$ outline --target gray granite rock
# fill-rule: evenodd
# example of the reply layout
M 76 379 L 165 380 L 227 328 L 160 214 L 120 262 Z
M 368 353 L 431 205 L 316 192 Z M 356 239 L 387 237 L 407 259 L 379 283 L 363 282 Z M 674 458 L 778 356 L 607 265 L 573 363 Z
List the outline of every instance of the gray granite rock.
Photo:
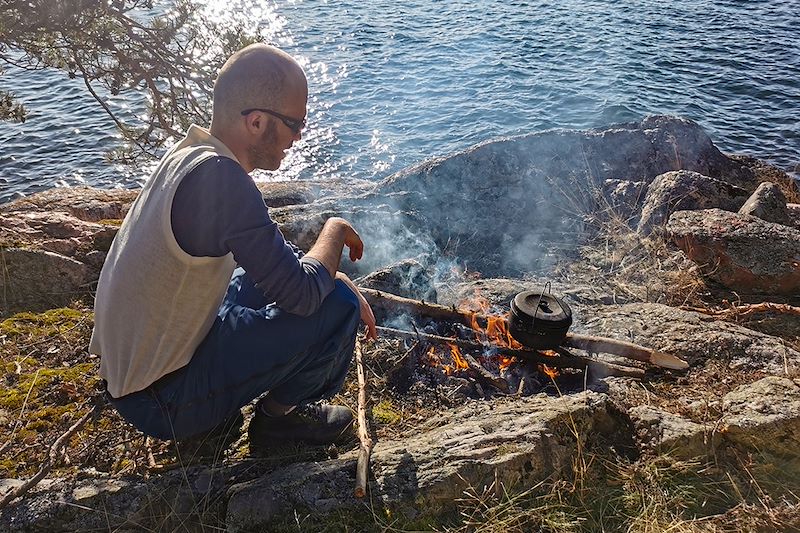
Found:
M 697 211 L 678 211 L 671 216 L 666 229 L 671 238 L 701 269 L 707 277 L 729 288 L 742 293 L 757 293 L 795 295 L 800 291 L 800 230 L 764 221 L 759 218 L 715 209 Z
M 375 192 L 382 197 L 393 194 L 394 204 L 399 211 L 416 211 L 425 219 L 423 226 L 440 249 L 450 248 L 473 269 L 487 277 L 516 276 L 521 273 L 539 270 L 556 243 L 577 242 L 584 231 L 584 214 L 598 211 L 598 198 L 602 196 L 602 184 L 609 179 L 648 183 L 658 175 L 671 170 L 692 170 L 750 190 L 757 186 L 750 169 L 720 153 L 696 123 L 674 117 L 658 116 L 602 130 L 574 131 L 552 131 L 484 143 L 452 156 L 430 160 L 390 176 Z
M 434 285 L 434 272 L 416 259 L 406 259 L 354 280 L 359 287 L 375 289 L 410 298 L 431 302 L 437 302 L 437 292 Z
M 3 264 L 4 274 L 0 279 L 0 292 L 4 296 L 0 303 L 0 316 L 21 310 L 44 310 L 67 305 L 73 301 L 84 297 L 89 291 L 89 285 L 96 277 L 96 272 L 86 264 L 66 256 L 41 249 L 28 249 L 11 247 L 3 249 L 0 254 Z
M 665 173 L 656 177 L 647 189 L 637 229 L 640 233 L 647 234 L 662 227 L 674 211 L 719 208 L 734 212 L 744 203 L 748 196 L 748 191 L 732 184 L 691 171 L 680 170 Z
M 658 454 L 667 454 L 673 457 L 687 459 L 707 456 L 718 443 L 713 437 L 711 428 L 655 407 L 647 405 L 640 405 L 629 410 L 636 438 L 643 450 Z
M 785 196 L 778 186 L 770 182 L 763 182 L 758 187 L 739 210 L 739 214 L 754 216 L 766 221 L 784 225 L 790 225 L 790 218 L 787 209 L 787 204 Z
M 800 383 L 796 380 L 785 377 L 769 376 L 750 384 L 741 386 L 727 394 L 723 400 L 724 415 L 722 420 L 725 438 L 732 443 L 761 452 L 769 452 L 789 458 L 800 475 L 800 455 L 797 450 L 800 445 Z
M 571 466 L 576 446 L 576 434 L 588 448 L 598 439 L 627 439 L 626 421 L 604 394 L 587 392 L 570 396 L 558 397 L 536 396 L 503 402 L 471 404 L 453 412 L 446 412 L 412 435 L 390 442 L 377 442 L 371 460 L 370 497 L 411 516 L 420 508 L 431 510 L 450 505 L 468 485 L 480 489 L 496 481 L 506 487 L 521 486 L 528 487 L 556 472 Z M 228 532 L 266 530 L 274 518 L 297 508 L 328 511 L 362 505 L 352 495 L 357 452 L 351 452 L 334 461 L 295 464 L 275 471 L 261 479 L 233 487 L 230 492 L 226 519 Z
M 617 215 L 627 222 L 634 228 L 639 217 L 640 209 L 648 187 L 646 182 L 642 181 L 635 181 L 616 179 L 607 179 L 603 184 L 604 194 L 607 200 L 609 208 Z

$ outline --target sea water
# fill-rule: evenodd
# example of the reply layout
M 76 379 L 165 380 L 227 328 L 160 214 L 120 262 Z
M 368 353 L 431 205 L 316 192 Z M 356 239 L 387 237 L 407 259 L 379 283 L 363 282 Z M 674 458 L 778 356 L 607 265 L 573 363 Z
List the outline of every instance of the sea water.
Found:
M 525 134 L 553 128 L 601 128 L 614 123 L 637 120 L 648 114 L 677 114 L 697 121 L 722 151 L 760 157 L 790 172 L 800 170 L 800 0 L 625 0 L 447 0 L 371 0 L 217 1 L 203 3 L 221 20 L 247 20 L 260 27 L 271 41 L 301 60 L 310 81 L 309 126 L 278 172 L 256 174 L 257 179 L 324 179 L 332 176 L 378 179 L 430 157 L 445 155 L 495 137 Z M 120 142 L 112 121 L 86 91 L 81 80 L 71 80 L 64 73 L 47 71 L 29 72 L 10 67 L 0 79 L 3 88 L 12 90 L 30 109 L 25 124 L 0 123 L 0 202 L 49 187 L 83 184 L 105 187 L 137 187 L 145 180 L 148 165 L 138 168 L 108 163 L 104 154 Z M 142 112 L 144 101 L 142 93 L 105 98 L 110 107 L 126 113 Z

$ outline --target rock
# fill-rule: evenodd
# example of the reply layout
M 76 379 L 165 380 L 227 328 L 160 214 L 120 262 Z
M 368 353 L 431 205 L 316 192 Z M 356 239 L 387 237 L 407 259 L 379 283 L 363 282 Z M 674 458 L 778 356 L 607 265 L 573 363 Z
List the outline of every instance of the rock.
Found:
M 21 309 L 30 310 L 44 310 L 67 305 L 89 293 L 89 284 L 96 279 L 96 271 L 82 262 L 63 255 L 43 250 L 16 248 L 7 248 L 2 251 L 5 273 L 0 280 L 0 291 L 4 296 L 0 310 L 0 315 L 6 315 Z
M 163 531 L 191 530 L 206 530 L 221 513 L 224 479 L 218 467 L 195 466 L 182 468 L 148 480 L 118 479 L 106 475 L 92 476 L 87 479 L 44 479 L 23 498 L 3 510 L 0 516 L 0 529 L 27 533 L 89 531 L 140 531 L 154 528 Z M 0 492 L 5 484 L 0 482 Z
M 688 459 L 706 456 L 713 448 L 711 428 L 696 423 L 658 408 L 647 405 L 641 405 L 628 410 L 630 415 L 636 437 L 646 451 L 659 454 L 665 453 L 677 458 Z
M 721 154 L 697 124 L 677 117 L 648 117 L 639 123 L 618 125 L 604 130 L 572 131 L 557 130 L 484 143 L 449 157 L 430 160 L 390 176 L 376 190 L 374 199 L 390 203 L 401 212 L 416 211 L 424 221 L 423 226 L 440 249 L 457 249 L 457 253 L 470 267 L 488 277 L 514 276 L 546 267 L 555 242 L 577 241 L 584 231 L 583 214 L 597 212 L 597 199 L 602 196 L 602 184 L 608 179 L 649 183 L 656 176 L 672 170 L 691 170 L 751 190 L 757 186 L 751 170 Z
M 787 209 L 787 216 L 789 220 L 789 225 L 790 225 L 800 230 L 800 204 L 792 203 L 787 203 L 786 207 Z
M 97 222 L 101 220 L 122 219 L 138 194 L 137 190 L 114 189 L 106 190 L 87 187 L 74 187 L 72 188 L 56 188 L 41 192 L 0 206 L 0 214 L 26 212 L 52 213 L 57 212 L 66 213 L 78 219 L 89 222 Z
M 370 192 L 375 188 L 375 183 L 370 181 L 354 179 L 333 178 L 324 180 L 305 180 L 257 182 L 256 185 L 261 192 L 267 206 L 271 208 L 309 204 L 321 199 L 335 197 L 351 197 Z
M 520 292 L 531 290 L 540 290 L 544 288 L 554 295 L 564 300 L 571 308 L 576 319 L 587 305 L 600 304 L 625 303 L 623 298 L 617 298 L 601 290 L 597 287 L 560 281 L 547 277 L 529 276 L 526 280 L 501 278 L 482 279 L 471 281 L 453 280 L 441 286 L 438 291 L 440 304 L 478 310 L 482 301 L 489 305 L 488 310 L 489 314 L 504 314 L 510 312 L 510 303 L 514 296 Z
M 667 231 L 672 240 L 698 265 L 706 276 L 737 292 L 795 295 L 800 291 L 800 230 L 768 222 L 755 217 L 712 209 L 699 211 L 678 211 L 671 216 L 667 225 Z
M 727 394 L 723 400 L 723 433 L 726 439 L 735 444 L 756 450 L 760 453 L 769 452 L 789 458 L 800 475 L 800 456 L 798 456 L 798 443 L 800 443 L 800 384 L 795 380 L 784 377 L 770 376 L 750 384 L 741 386 Z
M 790 225 L 790 219 L 787 210 L 786 199 L 781 190 L 774 184 L 770 182 L 763 182 L 753 193 L 739 210 L 739 214 L 754 216 L 766 221 L 784 225 Z
M 477 402 L 453 412 L 443 412 L 441 417 L 408 437 L 390 442 L 377 441 L 371 459 L 370 498 L 410 515 L 420 508 L 431 510 L 448 506 L 469 486 L 481 489 L 497 481 L 505 487 L 530 487 L 554 473 L 570 467 L 576 447 L 575 436 L 579 435 L 588 450 L 598 440 L 622 438 L 625 445 L 624 419 L 604 394 L 587 392 L 563 397 L 536 396 L 491 404 Z M 363 504 L 352 497 L 356 451 L 344 455 L 335 461 L 296 464 L 281 468 L 258 480 L 231 488 L 226 519 L 228 531 L 252 531 L 268 529 L 271 520 L 294 508 L 319 509 L 353 508 Z
M 437 302 L 437 293 L 434 286 L 433 273 L 421 263 L 414 259 L 406 259 L 355 280 L 356 284 L 360 287 L 371 288 L 410 298 L 432 302 Z
M 0 315 L 21 310 L 43 310 L 55 306 L 67 305 L 72 301 L 88 294 L 89 284 L 97 279 L 102 263 L 96 255 L 107 249 L 117 230 L 117 226 L 86 221 L 64 211 L 15 211 L 8 208 L 0 214 L 0 246 L 6 266 L 4 275 L 0 281 L 0 290 L 6 292 Z M 26 201 L 39 202 L 37 195 L 32 195 Z M 100 207 L 95 205 L 92 212 L 106 212 Z M 44 205 L 53 205 L 47 201 L 40 201 Z
M 633 219 L 638 218 L 637 214 L 647 189 L 647 184 L 643 181 L 634 181 L 614 179 L 606 179 L 603 185 L 604 194 L 612 211 L 624 220 L 629 222 Z
M 573 326 L 572 331 L 626 340 L 675 355 L 695 366 L 709 360 L 726 361 L 731 372 L 758 371 L 769 373 L 795 372 L 800 370 L 800 352 L 788 347 L 782 339 L 768 335 L 731 323 L 713 319 L 709 316 L 660 304 L 642 303 L 633 303 L 622 305 L 605 305 L 588 308 Z
M 729 159 L 749 169 L 753 174 L 757 183 L 768 182 L 776 183 L 781 190 L 788 201 L 794 203 L 800 203 L 800 182 L 786 172 L 763 161 L 750 156 L 742 155 L 730 155 Z
M 734 212 L 744 203 L 748 196 L 748 192 L 740 187 L 692 171 L 680 170 L 665 173 L 656 177 L 647 189 L 637 229 L 640 233 L 647 234 L 664 225 L 674 211 L 719 208 Z

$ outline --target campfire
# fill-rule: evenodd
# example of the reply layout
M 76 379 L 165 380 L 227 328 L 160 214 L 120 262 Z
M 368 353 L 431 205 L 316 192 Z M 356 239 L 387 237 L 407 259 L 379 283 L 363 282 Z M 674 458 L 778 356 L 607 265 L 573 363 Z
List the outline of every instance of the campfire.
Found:
M 573 386 L 585 386 L 587 380 L 607 376 L 644 377 L 646 364 L 677 370 L 684 370 L 688 365 L 678 358 L 624 341 L 568 333 L 573 317 L 568 305 L 545 289 L 520 293 L 511 301 L 510 312 L 494 307 L 486 299 L 476 296 L 452 308 L 405 298 L 378 291 L 363 288 L 362 292 L 379 315 L 384 318 L 402 316 L 411 317 L 405 328 L 379 327 L 382 335 L 404 339 L 408 350 L 403 360 L 408 376 L 406 386 L 413 387 L 417 381 L 424 387 L 433 385 L 458 390 L 460 394 L 470 397 L 490 397 L 494 395 L 528 395 L 540 392 L 550 387 L 566 390 Z M 599 353 L 613 354 L 613 359 L 598 357 Z

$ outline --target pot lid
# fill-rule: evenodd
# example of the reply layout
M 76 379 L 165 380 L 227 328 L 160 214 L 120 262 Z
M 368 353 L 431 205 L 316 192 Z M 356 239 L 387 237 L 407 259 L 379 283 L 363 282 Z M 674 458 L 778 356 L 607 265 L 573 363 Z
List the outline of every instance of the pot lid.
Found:
M 549 322 L 569 321 L 571 324 L 572 314 L 568 305 L 557 298 L 549 294 L 544 294 L 540 291 L 536 290 L 522 292 L 516 295 L 512 302 L 512 310 L 521 315 L 536 320 L 543 320 Z

